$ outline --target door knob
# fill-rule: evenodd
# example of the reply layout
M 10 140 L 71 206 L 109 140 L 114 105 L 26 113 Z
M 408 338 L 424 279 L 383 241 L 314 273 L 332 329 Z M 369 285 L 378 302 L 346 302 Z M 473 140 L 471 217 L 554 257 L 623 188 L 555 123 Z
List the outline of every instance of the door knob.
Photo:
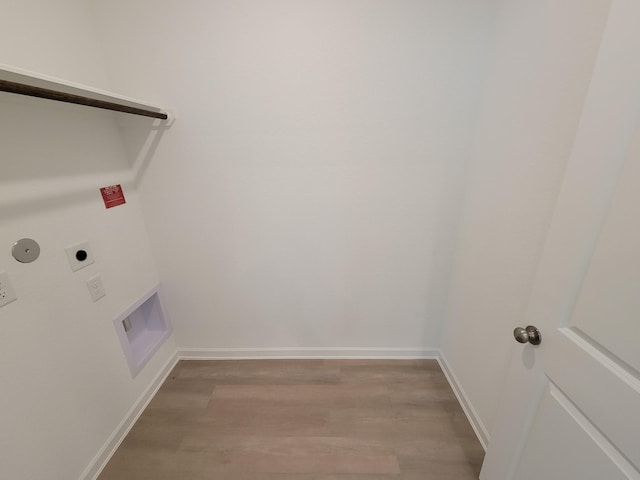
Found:
M 516 341 L 523 344 L 528 342 L 534 345 L 539 345 L 541 342 L 541 335 L 539 330 L 534 326 L 529 325 L 525 328 L 519 327 L 515 328 L 513 332 L 514 337 Z

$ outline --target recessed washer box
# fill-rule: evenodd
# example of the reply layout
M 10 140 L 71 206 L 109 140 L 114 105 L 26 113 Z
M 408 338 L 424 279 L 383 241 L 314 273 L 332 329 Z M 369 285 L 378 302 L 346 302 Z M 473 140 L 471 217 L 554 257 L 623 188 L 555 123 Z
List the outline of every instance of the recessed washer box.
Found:
M 156 286 L 126 310 L 114 320 L 114 325 L 133 378 L 137 375 L 171 333 L 171 327 L 165 316 L 159 295 L 159 286 Z

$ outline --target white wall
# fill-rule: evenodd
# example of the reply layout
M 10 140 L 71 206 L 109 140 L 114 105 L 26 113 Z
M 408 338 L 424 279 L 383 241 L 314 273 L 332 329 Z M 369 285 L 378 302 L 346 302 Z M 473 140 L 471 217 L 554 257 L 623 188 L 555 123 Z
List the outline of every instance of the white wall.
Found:
M 227 348 L 330 347 L 437 348 L 444 319 L 443 351 L 484 426 L 491 429 L 510 352 L 517 347 L 510 334 L 521 318 L 572 141 L 609 3 L 601 0 L 555 2 L 501 1 L 494 52 L 489 63 L 494 15 L 494 0 L 214 1 L 165 1 L 91 2 L 94 25 L 85 2 L 69 0 L 52 7 L 43 2 L 4 1 L 0 32 L 0 61 L 175 107 L 179 120 L 152 147 L 138 196 L 132 184 L 125 185 L 129 204 L 106 212 L 96 196 L 98 186 L 121 181 L 146 138 L 145 128 L 120 131 L 109 114 L 1 95 L 0 127 L 3 150 L 0 204 L 0 234 L 8 241 L 0 262 L 15 283 L 20 300 L 0 310 L 3 327 L 0 355 L 6 366 L 0 380 L 9 394 L 0 397 L 3 427 L 15 435 L 1 437 L 2 467 L 18 478 L 76 478 L 176 346 L 170 340 L 143 372 L 132 382 L 110 320 L 162 277 L 180 347 Z M 81 273 L 70 274 L 62 248 L 86 237 L 93 243 L 99 262 Z M 19 265 L 8 255 L 11 242 L 23 236 L 35 237 L 44 246 L 42 259 L 32 265 Z M 97 304 L 90 303 L 83 280 L 96 271 L 104 277 L 108 296 Z M 144 224 L 146 220 L 159 274 L 155 270 Z
M 475 138 L 455 256 L 442 350 L 482 423 L 489 433 L 498 412 L 502 387 L 512 351 L 521 348 L 512 338 L 512 329 L 522 323 L 539 256 L 552 215 L 559 187 L 570 152 L 610 3 L 602 0 L 540 1 L 510 0 L 502 3 L 498 17 L 495 57 L 490 68 L 486 92 Z
M 98 88 L 108 89 L 110 85 L 106 66 L 98 39 L 95 35 L 95 25 L 86 1 L 80 0 L 67 0 L 52 2 L 41 0 L 1 0 L 2 13 L 0 20 L 0 29 L 3 40 L 0 44 L 0 63 L 17 66 L 27 70 L 44 73 L 56 77 L 63 78 Z
M 144 177 L 141 193 L 161 277 L 164 281 L 180 347 L 225 348 L 332 347 L 426 348 L 438 346 L 447 287 L 458 202 L 477 98 L 481 89 L 494 1 L 281 0 L 185 1 L 134 0 L 127 2 L 93 2 L 105 39 L 104 48 L 110 58 L 114 85 L 125 94 L 173 104 L 179 120 L 163 138 Z
M 16 479 L 75 479 L 79 477 L 145 389 L 175 352 L 173 339 L 168 340 L 142 372 L 133 381 L 111 321 L 159 281 L 151 252 L 136 190 L 127 180 L 131 175 L 120 132 L 112 115 L 83 107 L 65 105 L 0 93 L 0 144 L 3 148 L 0 163 L 0 269 L 8 272 L 19 299 L 1 308 L 0 371 L 0 477 Z M 108 87 L 104 66 L 91 34 L 91 19 L 82 2 L 26 2 L 3 1 L 0 34 L 0 62 L 101 87 Z M 63 247 L 89 239 L 96 258 L 96 264 L 72 274 Z M 13 243 L 24 236 L 38 240 L 43 251 L 37 262 L 21 265 L 10 255 Z M 123 182 L 128 204 L 106 211 L 99 194 L 98 187 Z M 101 275 L 108 296 L 93 304 L 84 281 L 97 272 Z

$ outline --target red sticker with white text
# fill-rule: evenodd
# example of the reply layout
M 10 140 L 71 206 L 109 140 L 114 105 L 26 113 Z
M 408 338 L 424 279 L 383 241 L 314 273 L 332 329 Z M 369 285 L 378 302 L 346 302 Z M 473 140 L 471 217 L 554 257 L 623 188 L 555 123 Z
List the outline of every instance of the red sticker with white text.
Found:
M 105 206 L 107 209 L 127 203 L 126 202 L 123 191 L 121 185 L 114 185 L 101 188 L 100 189 Z

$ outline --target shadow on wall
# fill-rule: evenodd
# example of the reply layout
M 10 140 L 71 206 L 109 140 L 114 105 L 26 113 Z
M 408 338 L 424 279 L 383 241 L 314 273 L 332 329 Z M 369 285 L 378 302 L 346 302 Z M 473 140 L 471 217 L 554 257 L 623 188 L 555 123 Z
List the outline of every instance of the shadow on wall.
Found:
M 164 120 L 150 119 L 152 118 L 130 115 L 119 115 L 118 122 L 121 132 L 126 155 L 132 171 L 132 177 L 134 185 L 138 187 L 147 170 L 148 167 L 158 147 L 165 132 L 172 126 L 174 119 Z
M 0 138 L 3 148 L 2 174 L 0 178 L 0 216 L 5 218 L 22 216 L 42 211 L 62 208 L 74 204 L 95 200 L 98 187 L 121 183 L 124 187 L 136 187 L 142 178 L 163 134 L 171 124 L 164 121 L 110 112 L 92 108 L 18 96 L 0 92 Z

